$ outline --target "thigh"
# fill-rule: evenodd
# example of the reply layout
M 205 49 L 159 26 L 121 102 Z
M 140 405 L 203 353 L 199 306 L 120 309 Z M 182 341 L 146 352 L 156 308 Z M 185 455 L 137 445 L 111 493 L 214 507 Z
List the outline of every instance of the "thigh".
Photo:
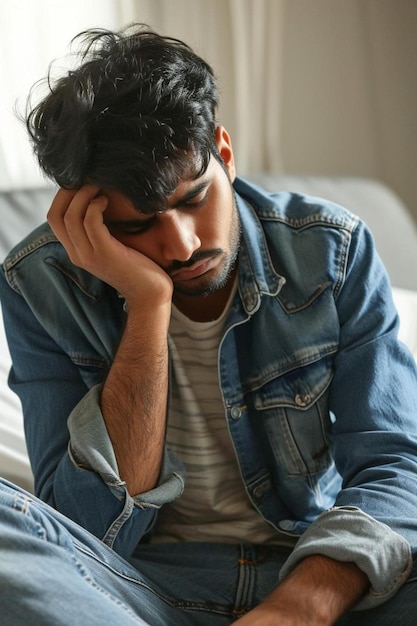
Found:
M 147 625 L 131 608 L 107 588 L 98 584 L 74 548 L 72 538 L 65 526 L 55 519 L 53 510 L 39 503 L 29 494 L 4 482 L 0 482 L 0 607 L 1 623 L 11 626 L 73 626 L 84 624 L 91 626 L 101 626 L 109 623 L 130 626 Z
M 141 546 L 131 564 L 125 561 L 95 537 L 30 494 L 4 481 L 0 481 L 0 588 L 4 591 L 0 596 L 0 613 L 8 626 L 73 626 L 80 624 L 99 626 L 105 624 L 165 626 L 171 624 L 182 626 L 226 626 L 235 620 L 247 595 L 247 587 L 253 592 L 253 574 L 243 575 L 247 566 L 243 562 L 240 548 L 206 544 L 202 549 L 192 545 L 176 544 L 170 548 L 151 546 Z

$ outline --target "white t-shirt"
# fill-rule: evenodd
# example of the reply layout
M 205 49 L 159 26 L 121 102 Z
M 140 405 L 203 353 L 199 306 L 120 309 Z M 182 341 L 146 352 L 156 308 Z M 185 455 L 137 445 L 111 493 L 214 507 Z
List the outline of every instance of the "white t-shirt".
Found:
M 218 375 L 218 352 L 224 324 L 234 292 L 220 318 L 211 322 L 196 322 L 189 319 L 173 306 L 169 333 L 173 364 L 173 380 L 167 432 L 167 444 L 180 457 L 186 468 L 185 488 L 181 497 L 163 506 L 159 513 L 153 542 L 187 541 L 203 541 L 269 543 L 293 545 L 293 541 L 269 526 L 255 510 L 248 497 L 241 477 L 233 445 L 229 435 Z

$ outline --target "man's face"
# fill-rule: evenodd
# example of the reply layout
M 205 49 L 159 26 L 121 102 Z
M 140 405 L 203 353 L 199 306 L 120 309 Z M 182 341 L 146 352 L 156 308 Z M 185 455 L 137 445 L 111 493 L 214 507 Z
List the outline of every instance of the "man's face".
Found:
M 197 179 L 182 179 L 174 192 L 167 200 L 165 209 L 161 213 L 151 214 L 140 213 L 125 196 L 115 191 L 105 191 L 110 203 L 104 214 L 104 220 L 113 236 L 126 245 L 146 255 L 169 274 L 174 284 L 174 293 L 190 296 L 207 295 L 225 286 L 237 259 L 240 236 L 239 220 L 231 181 L 235 175 L 231 148 L 221 150 L 223 139 L 219 138 L 218 144 L 225 163 L 225 170 L 215 158 L 211 158 L 206 172 Z

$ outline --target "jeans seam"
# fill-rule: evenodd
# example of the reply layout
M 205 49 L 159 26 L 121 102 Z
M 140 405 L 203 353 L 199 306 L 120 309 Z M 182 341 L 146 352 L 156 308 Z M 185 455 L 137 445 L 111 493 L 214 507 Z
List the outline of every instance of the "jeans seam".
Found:
M 239 570 L 235 601 L 235 606 L 233 612 L 235 617 L 239 617 L 246 613 L 251 608 L 253 601 L 253 597 L 256 585 L 256 565 L 259 559 L 258 559 L 252 546 L 241 544 L 241 555 L 238 562 Z
M 82 562 L 78 560 L 74 554 L 70 554 L 71 558 L 77 570 L 86 582 L 92 587 L 104 596 L 110 600 L 117 606 L 124 609 L 128 614 L 141 624 L 143 624 L 143 620 L 130 608 L 124 603 L 120 600 L 114 596 L 96 582 L 89 573 L 87 569 Z
M 176 608 L 193 611 L 202 611 L 214 613 L 221 615 L 231 616 L 235 614 L 233 606 L 207 602 L 202 603 L 184 600 L 177 600 L 169 597 L 163 594 L 142 580 L 133 577 L 120 571 L 105 561 L 104 561 L 77 541 L 74 541 L 74 547 L 79 551 L 91 558 L 120 578 L 137 586 L 145 589 L 172 608 Z
M 39 521 L 32 515 L 31 506 L 33 502 L 32 498 L 22 493 L 14 496 L 13 501 L 12 507 L 22 515 L 26 519 L 25 523 L 28 531 L 32 536 L 36 535 L 39 539 L 44 541 L 48 541 L 47 533 L 45 529 Z M 37 532 L 33 532 L 33 526 L 37 527 L 36 528 Z M 29 525 L 28 519 L 30 519 L 32 525 Z

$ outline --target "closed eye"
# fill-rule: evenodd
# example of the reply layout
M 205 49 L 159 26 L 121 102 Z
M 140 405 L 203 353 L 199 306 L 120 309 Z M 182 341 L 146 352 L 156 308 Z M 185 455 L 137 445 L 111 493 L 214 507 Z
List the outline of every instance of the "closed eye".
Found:
M 141 234 L 147 231 L 153 224 L 157 216 L 153 216 L 148 219 L 142 220 L 131 220 L 116 222 L 111 222 L 107 224 L 110 231 L 114 236 L 129 235 L 136 235 Z
M 204 204 L 206 201 L 208 197 L 208 188 L 207 188 L 202 191 L 192 198 L 183 203 L 183 206 L 188 207 L 198 207 Z
M 185 194 L 176 201 L 174 203 L 170 203 L 170 208 L 185 208 L 183 207 L 195 208 L 205 203 L 207 199 L 210 187 L 211 180 L 204 180 L 196 185 L 192 188 L 188 190 Z

